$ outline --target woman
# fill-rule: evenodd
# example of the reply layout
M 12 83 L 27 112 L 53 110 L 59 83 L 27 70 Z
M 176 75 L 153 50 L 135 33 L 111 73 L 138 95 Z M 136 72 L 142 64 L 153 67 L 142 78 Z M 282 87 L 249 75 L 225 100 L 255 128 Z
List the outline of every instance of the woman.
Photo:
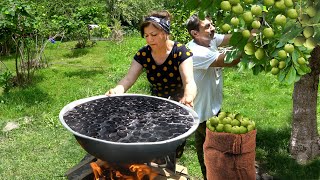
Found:
M 147 45 L 143 47 L 136 53 L 126 76 L 113 88 L 106 92 L 106 95 L 116 94 L 120 94 L 124 93 L 134 84 L 144 68 L 146 69 L 147 77 L 152 87 L 151 90 L 151 95 L 160 97 L 169 98 L 182 103 L 189 107 L 193 107 L 193 100 L 196 94 L 196 85 L 194 81 L 193 75 L 192 52 L 183 45 L 169 39 L 170 31 L 170 14 L 166 11 L 161 11 L 159 12 L 154 12 L 145 18 L 140 28 L 141 34 L 146 40 Z

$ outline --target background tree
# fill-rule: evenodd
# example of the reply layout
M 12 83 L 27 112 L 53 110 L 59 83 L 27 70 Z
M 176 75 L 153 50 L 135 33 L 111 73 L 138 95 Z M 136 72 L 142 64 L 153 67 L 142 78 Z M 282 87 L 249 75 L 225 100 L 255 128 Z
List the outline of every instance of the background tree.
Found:
M 316 116 L 317 108 L 317 99 L 319 78 L 320 36 L 320 2 L 311 0 L 304 1 L 284 0 L 246 0 L 242 1 L 238 0 L 204 0 L 200 2 L 194 0 L 189 3 L 190 8 L 199 10 L 199 14 L 202 18 L 207 15 L 212 15 L 217 28 L 218 32 L 228 33 L 232 33 L 231 45 L 236 48 L 228 52 L 227 57 L 231 59 L 241 51 L 244 51 L 241 66 L 241 68 L 250 68 L 256 74 L 263 72 L 272 73 L 282 83 L 290 84 L 294 83 L 293 100 L 292 127 L 290 145 L 290 152 L 293 158 L 299 163 L 304 164 L 313 159 L 320 154 L 320 141 L 317 126 L 317 120 Z M 257 33 L 252 42 L 247 43 L 250 33 L 254 28 Z
M 113 5 L 111 11 L 108 11 L 109 4 L 106 4 L 106 1 L 97 0 L 77 1 L 72 0 L 67 2 L 61 0 L 53 1 L 49 1 L 33 0 L 29 1 L 19 0 L 0 1 L 0 34 L 0 55 L 7 55 L 13 52 L 16 56 L 16 75 L 12 76 L 12 72 L 5 72 L 1 71 L 0 74 L 2 80 L 1 86 L 6 86 L 6 93 L 10 88 L 10 81 L 14 81 L 16 85 L 23 86 L 31 82 L 34 70 L 40 67 L 44 67 L 46 63 L 42 55 L 47 43 L 54 42 L 63 38 L 66 40 L 77 40 L 76 48 L 82 48 L 86 47 L 90 32 L 88 28 L 88 24 L 98 24 L 101 28 L 100 32 L 105 33 L 102 37 L 106 38 L 110 33 L 110 29 L 114 29 L 113 39 L 123 39 L 118 37 L 123 35 L 122 29 L 122 25 L 128 25 L 130 29 L 135 29 L 142 18 L 150 9 L 163 7 L 154 0 L 147 2 L 143 2 L 136 0 L 131 0 L 127 2 L 119 1 L 110 1 Z
M 188 2 L 172 0 L 165 0 L 167 1 L 163 1 L 163 3 L 164 9 L 168 10 L 171 13 L 172 17 L 170 31 L 171 29 L 171 39 L 178 41 L 182 43 L 186 43 L 190 41 L 190 37 L 188 32 L 186 30 L 186 22 L 187 20 L 190 16 L 192 12 L 193 11 L 188 8 Z
M 41 54 L 37 53 L 42 44 L 41 40 L 41 31 L 36 28 L 39 22 L 32 12 L 32 4 L 30 5 L 26 3 L 20 2 L 15 2 L 10 0 L 0 4 L 2 10 L 1 21 L 0 27 L 1 31 L 5 33 L 2 43 L 5 47 L 6 53 L 10 53 L 8 50 L 14 49 L 11 47 L 7 47 L 8 43 L 3 42 L 6 41 L 10 42 L 9 44 L 14 45 L 15 57 L 15 62 L 16 78 L 14 81 L 15 84 L 22 86 L 31 81 L 31 78 L 35 69 L 41 66 L 42 59 Z

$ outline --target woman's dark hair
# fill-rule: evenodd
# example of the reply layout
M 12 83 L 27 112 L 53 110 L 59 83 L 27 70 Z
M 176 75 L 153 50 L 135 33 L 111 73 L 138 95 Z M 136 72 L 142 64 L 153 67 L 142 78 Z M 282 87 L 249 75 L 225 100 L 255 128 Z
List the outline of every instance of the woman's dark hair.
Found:
M 156 28 L 160 30 L 163 30 L 168 34 L 171 33 L 167 30 L 165 30 L 157 22 L 150 20 L 150 17 L 154 17 L 158 18 L 167 22 L 169 22 L 169 29 L 170 27 L 171 14 L 168 11 L 164 10 L 162 11 L 153 11 L 150 13 L 149 13 L 147 17 L 145 17 L 143 22 L 141 23 L 140 28 L 140 32 L 142 37 L 144 37 L 144 28 L 150 25 L 151 24 Z

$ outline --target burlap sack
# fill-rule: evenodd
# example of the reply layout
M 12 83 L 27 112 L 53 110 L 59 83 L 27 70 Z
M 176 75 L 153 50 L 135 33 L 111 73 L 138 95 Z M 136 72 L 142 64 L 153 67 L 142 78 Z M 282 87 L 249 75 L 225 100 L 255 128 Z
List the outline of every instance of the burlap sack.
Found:
M 206 128 L 206 137 L 205 142 L 203 146 L 204 150 L 204 159 L 206 167 L 208 180 L 256 180 L 255 159 L 256 135 L 256 130 L 251 131 L 245 134 L 233 134 L 229 133 L 213 132 Z

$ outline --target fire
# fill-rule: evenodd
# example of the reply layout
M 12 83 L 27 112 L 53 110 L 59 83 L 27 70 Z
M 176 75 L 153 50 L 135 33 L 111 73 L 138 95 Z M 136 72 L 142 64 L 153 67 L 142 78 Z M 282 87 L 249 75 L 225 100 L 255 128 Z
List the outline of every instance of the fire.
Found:
M 90 164 L 90 165 L 92 169 L 94 174 L 95 180 L 99 180 L 101 176 L 102 177 L 104 178 L 102 170 L 98 164 L 94 162 L 93 162 L 91 163 Z
M 135 164 L 131 165 L 129 169 L 130 169 L 131 172 L 136 172 L 138 180 L 142 180 L 142 178 L 146 175 L 148 175 L 150 180 L 152 180 L 159 174 L 153 171 L 152 170 L 149 166 L 143 164 L 141 165 L 133 165 Z
M 147 179 L 152 180 L 154 180 L 157 175 L 158 177 L 158 173 L 152 170 L 152 168 L 147 165 L 143 164 L 135 164 L 129 165 L 128 169 L 131 173 L 127 175 L 122 172 L 109 164 L 105 161 L 99 159 L 95 162 L 90 163 L 90 165 L 93 171 L 94 176 L 94 180 L 105 180 L 109 179 L 114 180 L 143 180 L 146 176 L 150 177 Z

